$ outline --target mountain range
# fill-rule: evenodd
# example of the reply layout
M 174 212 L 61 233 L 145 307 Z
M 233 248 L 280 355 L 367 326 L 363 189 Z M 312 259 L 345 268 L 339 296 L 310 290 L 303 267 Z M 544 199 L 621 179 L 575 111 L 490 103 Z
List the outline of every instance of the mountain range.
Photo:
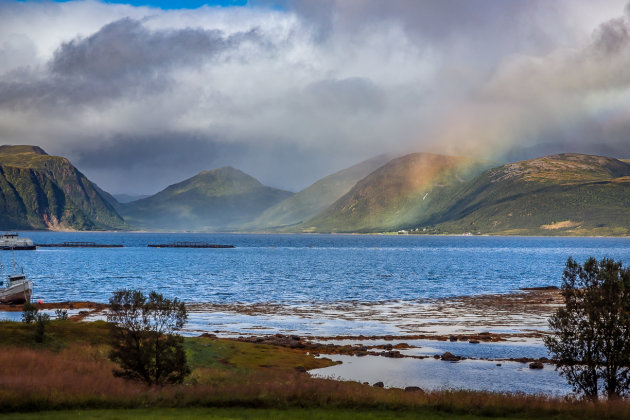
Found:
M 381 155 L 374 158 L 367 160 L 325 177 L 303 190 L 264 211 L 263 213 L 245 227 L 253 230 L 291 231 L 304 222 L 314 217 L 325 210 L 332 204 L 346 193 L 359 181 L 392 159 L 386 155 Z
M 471 158 L 423 153 L 415 153 L 395 158 L 379 156 L 325 177 L 296 194 L 267 186 L 240 170 L 228 167 L 205 171 L 145 198 L 123 197 L 119 200 L 90 181 L 65 158 L 49 155 L 37 146 L 0 146 L 0 229 L 100 230 L 105 229 L 129 229 L 177 231 L 316 232 L 391 232 L 439 234 L 576 235 L 630 235 L 630 161 L 585 154 L 558 154 L 501 165 Z
M 431 215 L 440 211 L 451 196 L 454 189 L 487 167 L 490 164 L 466 158 L 423 153 L 414 153 L 390 161 L 356 183 L 350 190 L 319 214 L 302 224 L 302 230 L 308 232 L 373 232 L 397 230 L 402 227 L 419 223 Z

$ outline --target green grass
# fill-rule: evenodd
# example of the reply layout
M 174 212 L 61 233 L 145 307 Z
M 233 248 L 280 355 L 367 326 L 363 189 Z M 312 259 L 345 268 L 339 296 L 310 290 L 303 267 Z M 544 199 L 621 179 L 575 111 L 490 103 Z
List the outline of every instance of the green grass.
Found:
M 103 321 L 85 322 L 87 323 L 56 320 L 51 320 L 46 329 L 46 340 L 42 343 L 37 343 L 33 340 L 35 328 L 34 324 L 27 325 L 21 322 L 0 321 L 0 349 L 10 346 L 21 347 L 28 347 L 34 349 L 58 351 L 69 346 L 81 344 L 86 345 L 107 345 L 109 342 L 109 328 L 107 323 Z
M 257 409 L 235 408 L 182 408 L 180 409 L 147 409 L 117 410 L 71 410 L 30 413 L 16 413 L 0 416 L 3 419 L 28 420 L 38 420 L 42 419 L 61 420 L 69 418 L 102 420 L 107 419 L 199 419 L 199 418 L 220 420 L 237 419 L 290 420 L 298 419 L 305 420 L 335 419 L 346 420 L 362 419 L 369 420 L 397 420 L 413 419 L 436 420 L 450 419 L 457 420 L 471 420 L 488 419 L 486 417 L 464 414 L 450 414 L 427 409 L 409 410 L 392 410 L 340 409 L 328 409 L 324 408 L 308 409 L 293 408 L 289 409 Z M 541 417 L 517 417 L 523 419 L 538 419 Z M 497 420 L 505 419 L 501 417 L 493 417 Z
M 226 340 L 219 340 L 199 337 L 186 339 L 185 345 L 189 362 L 192 367 L 203 367 L 244 370 L 261 369 L 272 369 L 278 371 L 293 371 L 299 366 L 309 369 L 325 367 L 334 364 L 325 359 L 307 357 L 303 351 L 263 344 L 258 344 Z
M 64 419 L 68 418 L 91 419 L 194 419 L 200 418 L 221 420 L 234 419 L 269 419 L 288 420 L 301 419 L 305 420 L 328 419 L 362 419 L 371 420 L 417 419 L 436 420 L 446 419 L 477 420 L 485 417 L 466 415 L 453 415 L 441 413 L 422 411 L 412 411 L 351 410 L 335 409 L 288 409 L 284 410 L 272 409 L 243 409 L 198 408 L 194 409 L 153 409 L 121 410 L 102 410 L 68 411 L 12 414 L 0 417 L 1 418 L 21 420 L 40 419 Z

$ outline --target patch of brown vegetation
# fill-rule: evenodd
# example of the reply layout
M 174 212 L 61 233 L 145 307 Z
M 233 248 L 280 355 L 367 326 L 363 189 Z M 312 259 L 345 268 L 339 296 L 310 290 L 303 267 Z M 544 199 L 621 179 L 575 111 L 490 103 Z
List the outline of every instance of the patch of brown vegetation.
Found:
M 424 392 L 418 388 L 409 390 L 380 388 L 358 383 L 312 378 L 301 372 L 276 371 L 269 369 L 256 370 L 246 374 L 223 369 L 205 368 L 197 370 L 185 385 L 160 388 L 148 388 L 138 383 L 115 378 L 111 374 L 111 366 L 97 349 L 80 347 L 58 353 L 41 350 L 23 349 L 1 349 L 0 354 L 0 404 L 5 412 L 59 409 L 86 408 L 226 406 L 253 407 L 307 407 L 372 408 L 405 410 L 426 408 L 446 413 L 479 414 L 495 417 L 522 416 L 526 413 L 536 413 L 542 417 L 557 416 L 580 419 L 591 418 L 623 419 L 630 417 L 630 404 L 624 400 L 593 403 L 567 398 L 560 399 L 543 396 L 501 394 L 484 392 L 456 391 Z
M 104 357 L 102 349 L 95 347 L 83 345 L 77 345 L 72 348 L 57 352 L 24 348 L 3 348 L 0 352 L 0 405 L 16 397 L 28 399 L 35 398 L 55 398 L 55 394 L 59 393 L 78 398 L 106 396 L 121 398 L 137 395 L 145 390 L 137 384 L 114 377 L 112 373 L 113 364 Z
M 579 226 L 582 222 L 574 222 L 570 220 L 565 220 L 567 221 L 563 221 L 550 224 L 546 225 L 541 225 L 540 228 L 546 230 L 553 230 L 571 228 Z
M 260 344 L 265 344 L 294 349 L 298 349 L 316 355 L 324 354 L 329 355 L 342 355 L 365 356 L 369 355 L 374 356 L 380 356 L 392 358 L 399 358 L 406 357 L 397 350 L 411 348 L 407 343 L 401 343 L 394 346 L 390 344 L 373 346 L 357 345 L 338 345 L 327 343 L 321 343 L 312 341 L 308 341 L 298 336 L 294 335 L 289 336 L 281 334 L 266 336 L 254 336 L 233 338 L 229 340 Z M 416 358 L 427 358 L 424 356 L 406 356 Z
M 44 302 L 42 303 L 32 302 L 36 305 L 38 309 L 50 310 L 61 309 L 75 309 L 102 310 L 106 309 L 107 305 L 103 303 L 90 302 L 86 301 L 66 301 L 64 302 L 49 302 L 51 303 Z M 23 309 L 23 305 L 12 305 L 0 304 L 0 312 L 21 312 Z

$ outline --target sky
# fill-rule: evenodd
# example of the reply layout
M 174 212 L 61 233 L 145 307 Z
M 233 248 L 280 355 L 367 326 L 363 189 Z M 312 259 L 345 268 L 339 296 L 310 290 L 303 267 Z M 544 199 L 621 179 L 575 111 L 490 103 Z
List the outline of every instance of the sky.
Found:
M 66 156 L 95 183 L 112 193 L 151 194 L 204 170 L 230 165 L 247 172 L 267 185 L 297 191 L 326 175 L 382 153 L 432 152 L 497 159 L 551 150 L 573 152 L 597 150 L 618 155 L 630 147 L 630 4 L 625 0 L 483 0 L 389 0 L 257 0 L 100 2 L 95 0 L 56 2 L 0 0 L 0 144 L 36 144 L 51 154 Z

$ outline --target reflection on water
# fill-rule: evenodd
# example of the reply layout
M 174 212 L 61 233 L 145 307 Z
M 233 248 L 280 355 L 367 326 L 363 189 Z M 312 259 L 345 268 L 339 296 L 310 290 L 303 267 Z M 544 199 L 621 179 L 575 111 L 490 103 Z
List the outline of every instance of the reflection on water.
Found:
M 373 346 L 387 344 L 396 344 L 402 342 L 409 344 L 412 348 L 399 350 L 402 354 L 410 356 L 429 356 L 440 355 L 446 352 L 462 357 L 480 359 L 496 359 L 527 358 L 536 359 L 550 357 L 550 356 L 540 339 L 531 338 L 526 341 L 514 341 L 482 342 L 477 344 L 473 344 L 466 342 L 457 342 L 430 340 L 409 340 L 402 338 L 395 340 L 327 340 L 323 343 L 328 343 L 342 345 L 349 345 L 360 344 L 366 346 Z
M 519 392 L 560 396 L 569 394 L 571 389 L 562 377 L 547 364 L 543 370 L 531 370 L 527 364 L 515 362 L 501 362 L 501 366 L 497 366 L 497 362 L 491 361 L 469 360 L 454 362 L 448 362 L 432 359 L 390 359 L 374 356 L 361 357 L 337 355 L 324 356 L 343 363 L 335 366 L 309 371 L 312 376 L 324 378 L 373 383 L 381 381 L 388 387 L 403 388 L 409 386 L 418 386 L 424 390 L 463 389 L 502 392 Z

